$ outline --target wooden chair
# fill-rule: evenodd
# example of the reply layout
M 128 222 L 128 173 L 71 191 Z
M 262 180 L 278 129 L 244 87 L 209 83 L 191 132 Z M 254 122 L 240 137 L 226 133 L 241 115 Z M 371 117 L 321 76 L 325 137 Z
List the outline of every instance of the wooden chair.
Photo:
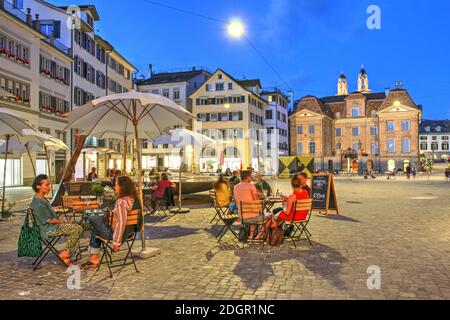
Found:
M 261 231 L 261 228 L 264 228 L 267 221 L 264 217 L 264 201 L 258 200 L 254 201 L 242 202 L 240 204 L 240 213 L 239 213 L 243 231 L 248 237 L 250 228 L 251 225 L 256 225 L 255 236 Z M 249 215 L 253 215 L 258 212 L 258 215 L 263 217 L 262 221 L 255 223 L 249 224 L 243 216 Z M 263 236 L 260 240 L 256 240 L 250 239 L 248 243 L 261 243 L 264 249 L 265 237 Z M 244 241 L 243 244 L 244 246 L 246 241 Z
M 307 199 L 303 200 L 296 200 L 292 213 L 292 221 L 285 221 L 285 227 L 290 229 L 290 234 L 285 236 L 286 239 L 291 239 L 296 248 L 296 241 L 303 240 L 308 240 L 309 244 L 312 245 L 312 243 L 310 239 L 312 235 L 309 231 L 307 227 L 310 221 L 312 213 L 312 209 L 313 199 Z M 308 211 L 307 215 L 305 219 L 300 221 L 295 221 L 295 211 Z M 303 234 L 305 234 L 305 238 L 302 238 Z
M 123 234 L 121 247 L 118 252 L 114 252 L 112 240 L 102 238 L 97 235 L 97 239 L 101 241 L 102 254 L 97 271 L 99 270 L 102 264 L 106 264 L 111 278 L 113 277 L 112 268 L 123 267 L 133 264 L 136 272 L 139 272 L 136 265 L 134 256 L 132 252 L 132 249 L 135 242 L 137 233 L 138 233 L 139 217 L 141 214 L 141 210 L 133 210 L 127 216 L 126 227 Z M 113 231 L 116 224 L 116 218 L 114 214 L 110 220 L 110 226 Z M 122 257 L 117 257 L 122 253 Z M 132 261 L 128 262 L 129 258 Z
M 218 242 L 220 242 L 224 235 L 229 231 L 234 235 L 237 240 L 239 240 L 239 236 L 232 228 L 233 224 L 240 218 L 237 215 L 231 214 L 229 206 L 223 207 L 218 204 L 217 199 L 216 192 L 213 190 L 209 191 L 210 199 L 212 205 L 216 212 L 216 214 L 213 219 L 210 223 L 218 219 L 217 225 L 221 220 L 224 225 L 217 235 L 216 240 L 218 237 Z
M 85 217 L 84 212 L 86 210 L 92 210 L 99 209 L 99 204 L 97 199 L 87 200 L 82 200 L 82 196 L 62 196 L 62 206 L 66 213 L 72 213 L 72 217 L 74 220 L 78 217 L 81 217 L 82 221 Z

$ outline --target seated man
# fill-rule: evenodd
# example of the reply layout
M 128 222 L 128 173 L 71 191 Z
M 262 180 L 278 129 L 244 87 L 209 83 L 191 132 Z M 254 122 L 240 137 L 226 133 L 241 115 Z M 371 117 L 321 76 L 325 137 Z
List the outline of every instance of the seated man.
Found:
M 65 247 L 63 251 L 58 255 L 67 267 L 73 264 L 70 258 L 71 254 L 75 249 L 83 232 L 89 230 L 89 225 L 86 224 L 82 226 L 77 224 L 70 224 L 58 218 L 46 196 L 51 191 L 51 184 L 46 175 L 38 175 L 33 182 L 32 187 L 35 193 L 29 207 L 33 210 L 33 214 L 40 231 L 40 235 L 43 240 L 47 240 L 51 237 L 55 237 L 62 236 L 66 238 Z
M 257 224 L 264 222 L 265 218 L 263 212 L 257 212 L 250 214 L 245 215 L 247 216 L 242 216 L 241 203 L 242 202 L 256 201 L 260 199 L 259 198 L 257 190 L 255 186 L 251 183 L 253 179 L 251 171 L 242 171 L 241 176 L 241 183 L 240 183 L 234 187 L 234 196 L 238 209 L 239 213 L 243 219 L 245 224 L 250 224 L 250 239 L 253 239 L 254 237 Z M 256 239 L 260 239 L 262 235 L 263 231 L 258 234 Z
M 266 197 L 269 197 L 273 195 L 273 193 L 272 189 L 270 185 L 261 174 L 257 174 L 256 177 L 258 188 Z
M 161 180 L 157 182 L 156 186 L 150 187 L 153 189 L 151 206 L 154 210 L 156 207 L 156 202 L 159 200 L 163 199 L 166 192 L 167 188 L 175 189 L 176 188 L 176 184 L 170 181 L 169 178 L 168 174 L 165 172 L 161 174 Z

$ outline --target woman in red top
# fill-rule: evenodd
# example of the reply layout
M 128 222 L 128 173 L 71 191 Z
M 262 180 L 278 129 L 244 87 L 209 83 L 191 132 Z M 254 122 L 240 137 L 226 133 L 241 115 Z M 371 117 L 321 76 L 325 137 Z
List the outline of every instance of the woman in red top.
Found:
M 282 225 L 283 221 L 302 221 L 306 219 L 309 211 L 299 211 L 293 212 L 294 210 L 296 201 L 310 199 L 309 193 L 303 188 L 300 179 L 294 178 L 291 182 L 293 193 L 289 197 L 285 197 L 286 205 L 286 210 L 279 208 L 274 210 L 274 216 L 267 227 L 272 225 L 273 227 Z M 275 226 L 272 224 L 276 224 Z
M 160 199 L 163 199 L 166 192 L 167 188 L 175 189 L 176 185 L 172 182 L 170 181 L 167 173 L 162 173 L 161 175 L 161 179 L 153 188 L 152 186 L 153 191 L 152 196 L 152 208 L 154 209 L 156 206 L 156 201 Z

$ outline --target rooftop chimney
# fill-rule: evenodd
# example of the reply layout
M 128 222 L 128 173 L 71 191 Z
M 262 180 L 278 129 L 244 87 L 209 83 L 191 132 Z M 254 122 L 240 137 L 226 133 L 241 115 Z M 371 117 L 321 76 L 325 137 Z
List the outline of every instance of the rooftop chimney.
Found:
M 149 77 L 151 78 L 153 75 L 153 65 L 151 64 L 149 64 Z
M 31 8 L 27 8 L 26 20 L 27 24 L 30 24 L 28 25 L 32 26 L 32 21 Z
M 39 14 L 35 14 L 35 20 L 33 22 L 33 28 L 36 30 L 40 31 L 40 27 Z

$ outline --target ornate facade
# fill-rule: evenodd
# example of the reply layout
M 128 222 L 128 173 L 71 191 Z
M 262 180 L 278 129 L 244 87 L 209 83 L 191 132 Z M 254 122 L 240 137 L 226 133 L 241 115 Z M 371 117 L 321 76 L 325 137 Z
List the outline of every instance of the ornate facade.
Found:
M 328 171 L 361 172 L 366 170 L 383 172 L 398 169 L 403 170 L 409 165 L 418 167 L 419 152 L 418 137 L 422 113 L 421 107 L 417 105 L 406 90 L 399 87 L 388 92 L 374 93 L 370 90 L 368 75 L 363 66 L 358 77 L 358 91 L 348 94 L 348 83 L 346 77 L 342 74 L 338 80 L 338 94 L 335 96 L 319 98 L 312 96 L 306 96 L 297 102 L 293 113 L 290 118 L 291 155 L 310 155 L 315 157 L 315 165 L 317 170 Z

